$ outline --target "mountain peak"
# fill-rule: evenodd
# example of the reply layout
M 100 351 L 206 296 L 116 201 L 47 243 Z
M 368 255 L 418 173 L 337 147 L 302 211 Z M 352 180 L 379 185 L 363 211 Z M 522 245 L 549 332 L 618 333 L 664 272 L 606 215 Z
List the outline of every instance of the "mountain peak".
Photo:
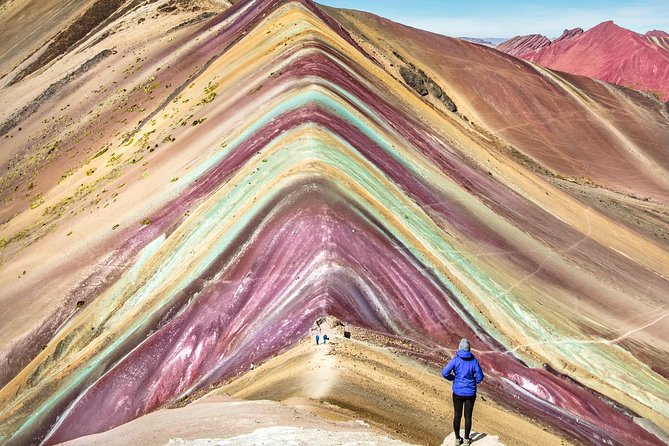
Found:
M 647 37 L 654 37 L 669 38 L 669 33 L 666 32 L 661 30 L 655 30 L 657 29 L 646 32 L 644 35 Z
M 594 32 L 619 32 L 632 33 L 634 32 L 618 25 L 611 20 L 608 21 L 605 21 L 599 24 L 592 28 L 588 31 L 589 33 Z
M 583 33 L 584 31 L 582 28 L 578 27 L 570 30 L 571 29 L 566 29 L 564 30 L 562 35 L 553 41 L 553 43 L 560 42 L 558 41 L 568 40 Z

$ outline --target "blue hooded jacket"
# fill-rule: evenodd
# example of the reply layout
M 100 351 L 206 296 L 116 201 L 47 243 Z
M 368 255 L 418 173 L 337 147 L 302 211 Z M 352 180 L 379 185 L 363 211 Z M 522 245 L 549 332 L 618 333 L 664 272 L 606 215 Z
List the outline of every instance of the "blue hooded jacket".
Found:
M 484 378 L 484 375 L 478 361 L 470 351 L 459 350 L 456 355 L 444 368 L 441 375 L 446 379 L 453 382 L 453 391 L 456 395 L 466 397 L 476 395 L 477 388 L 477 384 L 481 383 Z

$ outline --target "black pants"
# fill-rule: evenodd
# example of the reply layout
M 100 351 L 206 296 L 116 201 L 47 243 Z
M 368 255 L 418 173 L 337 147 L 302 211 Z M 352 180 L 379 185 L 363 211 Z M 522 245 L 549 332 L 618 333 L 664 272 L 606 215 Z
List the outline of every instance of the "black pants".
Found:
M 453 392 L 454 417 L 453 422 L 453 428 L 457 438 L 460 438 L 460 426 L 463 413 L 463 408 L 464 406 L 465 424 L 465 438 L 470 438 L 470 435 L 472 423 L 472 415 L 476 397 L 476 395 L 466 397 L 457 395 Z

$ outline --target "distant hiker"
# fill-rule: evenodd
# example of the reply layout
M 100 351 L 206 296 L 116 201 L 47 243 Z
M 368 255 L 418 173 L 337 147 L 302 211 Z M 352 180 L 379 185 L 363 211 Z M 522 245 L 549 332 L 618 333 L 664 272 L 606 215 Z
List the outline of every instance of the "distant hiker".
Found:
M 453 428 L 456 436 L 455 441 L 455 446 L 464 445 L 470 445 L 472 441 L 470 437 L 473 409 L 476 398 L 477 386 L 484 379 L 484 375 L 478 361 L 470 351 L 470 345 L 468 340 L 463 338 L 459 344 L 459 349 L 455 357 L 452 358 L 442 371 L 442 376 L 446 379 L 453 382 L 453 399 L 454 411 Z M 465 423 L 465 432 L 464 443 L 460 433 L 460 426 L 464 407 Z
M 327 344 L 327 342 L 329 339 L 328 335 L 326 333 L 323 337 L 323 343 L 326 344 Z
M 249 367 L 251 371 L 254 370 L 255 366 L 253 362 L 251 364 L 250 362 L 250 367 Z
M 315 336 L 316 344 L 317 345 L 319 345 L 320 337 L 318 334 Z

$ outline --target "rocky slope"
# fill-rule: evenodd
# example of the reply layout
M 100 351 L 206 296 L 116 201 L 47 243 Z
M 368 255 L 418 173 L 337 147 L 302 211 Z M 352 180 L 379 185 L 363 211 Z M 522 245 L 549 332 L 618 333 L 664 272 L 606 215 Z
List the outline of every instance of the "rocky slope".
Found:
M 444 433 L 418 421 L 400 426 L 400 415 L 420 406 L 419 388 L 398 394 L 393 387 L 368 385 L 385 380 L 370 345 L 396 349 L 406 361 L 421 360 L 433 378 L 462 336 L 470 338 L 488 376 L 481 393 L 516 426 L 532 424 L 550 431 L 552 440 L 591 444 L 663 444 L 661 430 L 669 430 L 668 304 L 669 126 L 664 102 L 587 78 L 532 66 L 492 49 L 414 29 L 363 13 L 321 7 L 310 1 L 248 0 L 237 2 L 125 1 L 97 16 L 94 2 L 71 2 L 61 16 L 44 15 L 45 3 L 16 0 L 2 4 L 2 20 L 15 26 L 0 66 L 1 139 L 0 222 L 0 442 L 7 445 L 54 444 L 129 426 L 152 412 L 190 401 L 203 392 L 243 379 L 251 363 L 264 363 L 276 355 L 275 370 L 291 370 L 291 352 L 323 316 L 332 316 L 370 337 L 340 366 L 366 370 L 338 387 L 307 387 L 305 378 L 281 387 L 269 377 L 237 397 L 285 399 L 306 388 L 302 398 L 330 398 L 332 404 L 411 443 L 438 444 Z M 402 411 L 364 406 L 365 396 L 378 400 L 392 396 Z M 32 30 L 17 23 L 23 9 L 25 17 L 50 17 Z M 432 421 L 449 415 L 436 404 L 421 414 Z M 504 443 L 522 444 L 523 430 L 511 431 Z M 422 389 L 436 402 L 449 387 Z M 405 381 L 420 377 L 415 367 L 405 366 Z M 348 400 L 342 387 L 358 389 Z M 503 436 L 494 422 L 488 434 Z

